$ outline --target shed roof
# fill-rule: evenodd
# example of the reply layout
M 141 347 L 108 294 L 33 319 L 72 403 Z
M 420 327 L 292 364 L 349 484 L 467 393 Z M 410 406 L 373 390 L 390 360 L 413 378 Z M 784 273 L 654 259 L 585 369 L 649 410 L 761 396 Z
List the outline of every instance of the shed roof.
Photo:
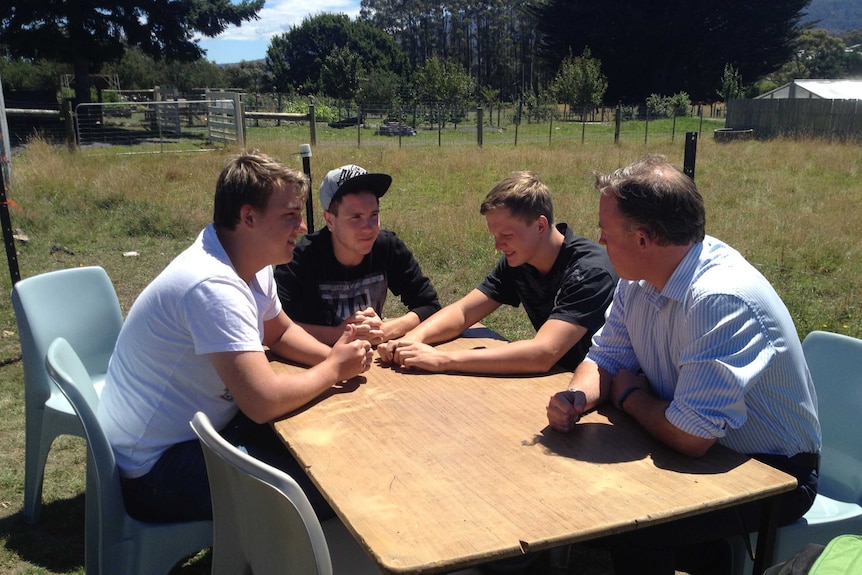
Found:
M 862 100 L 862 80 L 838 79 L 798 79 L 757 97 L 758 99 L 781 98 L 812 98 Z

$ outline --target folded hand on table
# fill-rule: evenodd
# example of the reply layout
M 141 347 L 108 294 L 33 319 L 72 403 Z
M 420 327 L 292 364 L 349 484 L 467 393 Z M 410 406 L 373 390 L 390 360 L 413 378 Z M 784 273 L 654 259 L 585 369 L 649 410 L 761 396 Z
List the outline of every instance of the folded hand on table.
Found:
M 378 351 L 383 362 L 397 365 L 406 368 L 417 368 L 432 372 L 441 372 L 446 371 L 449 357 L 446 352 L 442 352 L 427 344 L 402 340 L 395 340 L 378 347 Z
M 586 396 L 583 391 L 577 390 L 568 390 L 557 393 L 551 397 L 547 409 L 547 413 L 549 424 L 552 428 L 558 431 L 567 432 L 572 431 L 586 409 Z
M 369 369 L 373 358 L 373 349 L 369 342 L 358 337 L 357 329 L 354 325 L 349 325 L 337 342 L 333 345 L 330 356 L 339 367 L 338 381 L 345 381 Z

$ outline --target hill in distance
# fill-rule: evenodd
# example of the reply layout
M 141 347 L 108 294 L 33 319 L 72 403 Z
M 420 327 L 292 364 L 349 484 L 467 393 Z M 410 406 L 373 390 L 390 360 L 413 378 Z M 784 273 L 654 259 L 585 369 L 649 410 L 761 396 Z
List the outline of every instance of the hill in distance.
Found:
M 812 0 L 807 11 L 807 17 L 803 18 L 803 22 L 819 21 L 814 27 L 823 29 L 832 34 L 836 34 L 852 30 L 862 29 L 862 3 L 858 0 Z

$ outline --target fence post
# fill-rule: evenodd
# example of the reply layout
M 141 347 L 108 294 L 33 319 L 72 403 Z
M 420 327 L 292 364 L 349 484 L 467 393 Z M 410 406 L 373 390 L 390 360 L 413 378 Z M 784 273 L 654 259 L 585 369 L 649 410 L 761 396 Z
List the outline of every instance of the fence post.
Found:
M 234 105 L 236 113 L 234 117 L 235 127 L 237 138 L 237 143 L 244 148 L 246 144 L 245 131 L 245 105 L 241 98 L 241 94 L 235 92 L 233 95 Z
M 312 178 L 311 169 L 311 162 L 312 152 L 310 144 L 300 144 L 300 154 L 302 158 L 303 170 L 308 177 L 311 185 Z M 310 192 L 313 189 L 310 184 L 309 192 L 307 195 L 306 206 L 306 221 L 309 234 L 314 232 L 313 203 L 313 198 L 314 194 Z
M 309 114 L 310 136 L 310 142 L 312 146 L 316 144 L 316 120 L 314 99 L 313 96 L 309 96 Z
M 619 139 L 621 127 L 621 102 L 619 102 L 616 108 L 615 115 L 615 123 L 614 140 L 614 144 L 619 144 Z
M 13 285 L 20 280 L 20 275 L 14 237 L 9 210 L 9 203 L 7 199 L 6 188 L 6 170 L 0 165 L 0 225 L 2 225 L 2 232 L 7 255 L 8 262 L 11 281 Z
M 68 98 L 64 100 L 64 112 L 65 116 L 64 120 L 67 146 L 69 151 L 72 152 L 76 151 L 76 137 L 74 123 L 74 119 L 71 99 Z
M 479 106 L 476 113 L 477 129 L 477 143 L 480 148 L 483 147 L 483 107 Z
M 645 133 L 644 144 L 646 145 L 648 142 L 648 136 L 650 117 L 650 110 L 648 105 L 646 105 L 645 122 Z
M 437 112 L 438 134 L 438 147 L 442 147 L 442 112 L 439 104 L 437 107 L 438 113 Z
M 585 104 L 582 110 L 582 125 L 581 144 L 583 145 L 585 142 L 585 138 L 586 116 L 587 108 Z
M 697 132 L 687 132 L 686 135 L 684 157 L 684 163 L 683 172 L 693 180 L 695 176 L 695 168 L 697 144 Z

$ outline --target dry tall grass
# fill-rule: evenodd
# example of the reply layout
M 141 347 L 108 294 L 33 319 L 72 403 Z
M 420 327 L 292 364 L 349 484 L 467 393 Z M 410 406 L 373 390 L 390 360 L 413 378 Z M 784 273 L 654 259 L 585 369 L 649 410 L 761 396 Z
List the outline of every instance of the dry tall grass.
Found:
M 816 141 L 754 141 L 721 145 L 702 137 L 697 156 L 696 179 L 708 203 L 708 232 L 734 245 L 773 281 L 795 318 L 801 336 L 818 328 L 862 337 L 862 262 L 860 229 L 862 147 Z M 215 180 L 231 150 L 190 154 L 139 155 L 73 154 L 36 140 L 13 158 L 12 223 L 31 239 L 17 247 L 22 278 L 60 267 L 102 265 L 114 281 L 125 312 L 143 287 L 210 222 Z M 477 208 L 488 189 L 513 170 L 530 169 L 543 176 L 555 194 L 556 217 L 587 237 L 597 238 L 597 194 L 592 187 L 592 170 L 611 171 L 648 153 L 665 153 L 676 165 L 683 165 L 683 141 L 642 144 L 567 144 L 484 147 L 467 146 L 395 148 L 331 146 L 316 147 L 312 161 L 313 180 L 318 183 L 326 170 L 349 162 L 394 175 L 393 189 L 382 199 L 382 223 L 406 239 L 447 304 L 473 288 L 498 259 Z M 25 527 L 20 520 L 23 479 L 23 380 L 16 326 L 9 299 L 0 297 L 0 409 L 4 410 L 0 431 L 0 571 L 11 573 L 55 573 L 71 571 L 82 559 L 82 535 L 83 447 L 76 439 L 61 440 L 51 454 L 45 485 L 47 527 Z M 522 310 L 504 309 L 496 313 L 487 323 L 510 338 L 530 337 L 533 332 Z M 301 168 L 295 143 L 269 143 L 261 150 Z M 0 280 L 7 294 L 12 285 L 6 272 Z M 322 218 L 318 207 L 314 220 L 319 227 Z M 137 257 L 123 257 L 129 251 L 139 252 Z

